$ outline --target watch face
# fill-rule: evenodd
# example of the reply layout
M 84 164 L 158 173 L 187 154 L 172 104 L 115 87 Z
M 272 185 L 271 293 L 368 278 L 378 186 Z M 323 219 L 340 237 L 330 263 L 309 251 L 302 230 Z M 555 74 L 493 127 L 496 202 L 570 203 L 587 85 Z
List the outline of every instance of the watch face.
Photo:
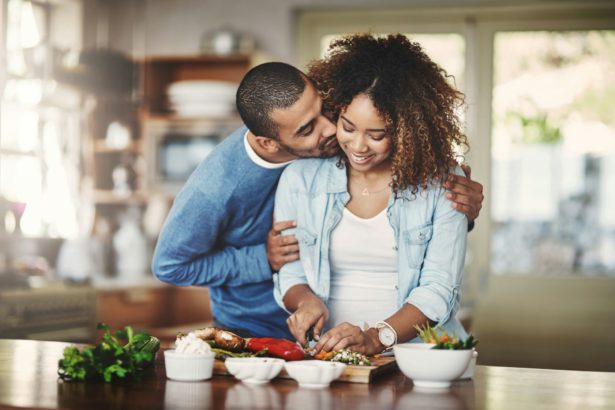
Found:
M 379 334 L 378 334 L 380 342 L 387 347 L 388 347 L 392 346 L 395 342 L 395 336 L 392 330 L 387 327 L 384 327 L 379 330 Z

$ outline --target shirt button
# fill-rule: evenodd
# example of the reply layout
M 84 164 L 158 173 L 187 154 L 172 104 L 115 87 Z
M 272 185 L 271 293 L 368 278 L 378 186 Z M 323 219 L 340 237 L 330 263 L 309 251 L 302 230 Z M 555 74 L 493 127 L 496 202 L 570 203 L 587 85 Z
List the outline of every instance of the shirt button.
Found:
M 395 288 L 397 290 L 400 288 L 396 285 Z
M 392 250 L 393 249 L 394 250 L 398 250 L 398 246 L 393 246 Z

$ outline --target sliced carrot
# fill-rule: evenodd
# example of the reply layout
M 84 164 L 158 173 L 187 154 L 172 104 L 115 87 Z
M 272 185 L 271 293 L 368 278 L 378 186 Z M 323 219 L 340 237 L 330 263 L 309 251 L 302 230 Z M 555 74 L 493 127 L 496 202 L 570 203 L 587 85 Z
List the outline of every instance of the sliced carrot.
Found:
M 314 359 L 322 360 L 326 360 L 326 358 L 329 352 L 321 351 L 312 357 L 316 358 Z

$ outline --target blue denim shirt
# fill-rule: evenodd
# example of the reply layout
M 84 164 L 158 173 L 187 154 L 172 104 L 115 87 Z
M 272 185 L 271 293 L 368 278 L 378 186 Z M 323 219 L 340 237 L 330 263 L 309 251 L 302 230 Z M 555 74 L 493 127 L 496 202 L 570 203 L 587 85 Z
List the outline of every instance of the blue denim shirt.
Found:
M 413 194 L 407 190 L 389 198 L 386 214 L 394 232 L 398 262 L 398 288 L 397 304 L 400 309 L 404 303 L 411 303 L 450 333 L 466 337 L 465 331 L 455 316 L 460 301 L 460 288 L 465 257 L 468 223 L 466 217 L 452 207 L 452 203 L 444 196 L 446 191 L 439 185 L 431 185 Z M 297 284 L 308 284 L 317 296 L 327 303 L 330 292 L 330 277 L 331 273 L 329 253 L 331 233 L 341 219 L 343 210 L 350 198 L 347 188 L 347 171 L 336 166 L 336 158 L 323 160 L 315 159 L 297 161 L 286 168 L 281 177 L 276 194 L 275 220 L 297 220 L 297 228 L 284 233 L 295 234 L 299 242 L 301 260 L 286 264 L 274 278 L 274 294 L 279 306 L 284 307 L 282 300 L 288 289 Z M 458 167 L 454 172 L 463 174 Z

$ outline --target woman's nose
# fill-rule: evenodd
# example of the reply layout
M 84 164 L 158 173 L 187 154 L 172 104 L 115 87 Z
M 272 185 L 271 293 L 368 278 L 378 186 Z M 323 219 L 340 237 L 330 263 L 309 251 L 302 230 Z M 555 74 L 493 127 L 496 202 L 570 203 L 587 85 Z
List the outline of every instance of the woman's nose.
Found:
M 360 153 L 365 151 L 367 149 L 367 145 L 364 140 L 363 136 L 357 135 L 356 135 L 351 140 L 349 145 L 352 151 L 356 153 Z

